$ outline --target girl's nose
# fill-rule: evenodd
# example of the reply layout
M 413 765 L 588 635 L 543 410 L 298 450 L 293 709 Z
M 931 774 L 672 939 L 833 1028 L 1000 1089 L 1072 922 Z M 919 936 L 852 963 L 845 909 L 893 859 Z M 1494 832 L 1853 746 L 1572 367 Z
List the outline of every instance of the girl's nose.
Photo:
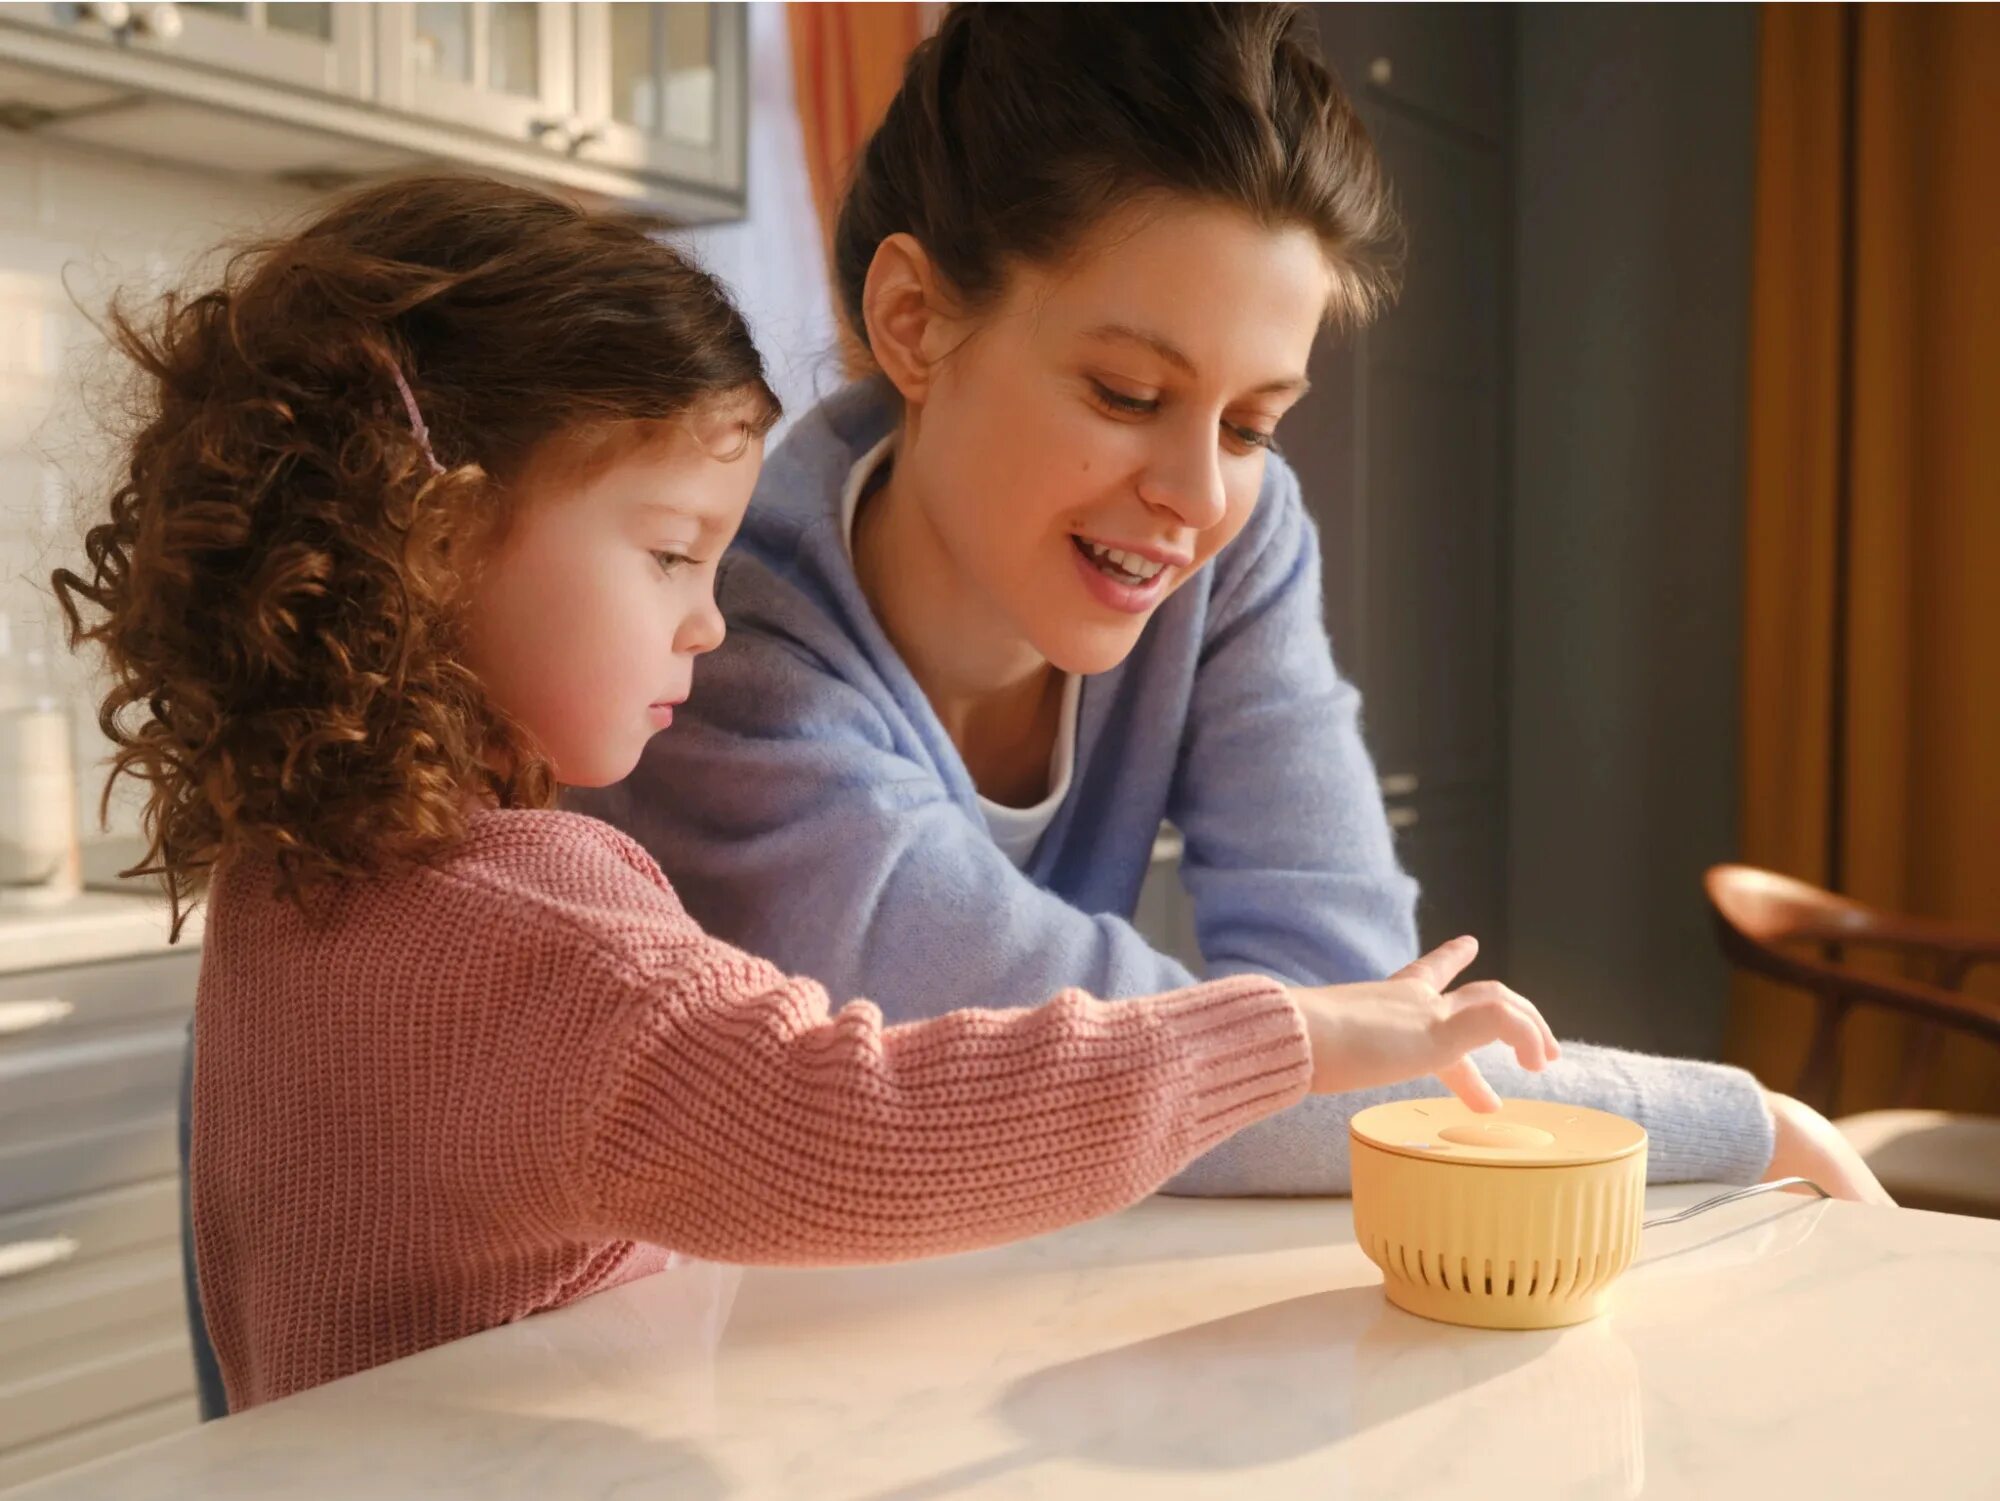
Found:
M 703 605 L 684 620 L 675 638 L 675 649 L 680 652 L 699 655 L 713 650 L 721 645 L 726 635 L 726 623 L 711 594 Z

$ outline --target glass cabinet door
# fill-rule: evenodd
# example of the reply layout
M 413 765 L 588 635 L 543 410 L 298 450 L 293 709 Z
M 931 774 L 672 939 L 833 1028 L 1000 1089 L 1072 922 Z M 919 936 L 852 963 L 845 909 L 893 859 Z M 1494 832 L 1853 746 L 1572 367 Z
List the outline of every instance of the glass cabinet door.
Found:
M 747 58 L 745 9 L 740 4 L 683 2 L 670 4 L 588 3 L 577 6 L 579 158 L 607 165 L 738 191 L 743 188 Z
M 240 0 L 233 2 L 26 4 L 0 0 L 0 33 L 23 29 L 68 37 L 47 76 L 79 78 L 209 112 L 240 133 L 242 119 L 270 121 L 264 153 L 192 147 L 185 160 L 242 171 L 312 167 L 325 153 L 307 138 L 324 135 L 347 163 L 364 156 L 456 161 L 558 182 L 612 199 L 643 203 L 666 219 L 693 223 L 736 217 L 744 204 L 749 75 L 747 6 L 733 3 L 516 3 L 512 0 L 363 4 L 347 0 Z M 101 130 L 98 142 L 153 155 L 143 123 L 119 137 Z M 24 57 L 49 46 L 20 36 Z M 354 107 L 327 111 L 338 95 Z
M 473 0 L 469 3 L 384 4 L 373 8 L 380 27 L 379 98 L 384 104 L 490 133 L 537 142 L 556 151 L 567 149 L 574 121 L 573 5 L 553 3 L 501 3 L 497 0 Z
M 372 7 L 347 3 L 287 3 L 283 0 L 214 3 L 180 0 L 176 3 L 9 5 L 0 8 L 5 18 L 153 52 L 258 80 L 357 98 L 370 98 L 374 84 L 372 61 L 374 34 Z

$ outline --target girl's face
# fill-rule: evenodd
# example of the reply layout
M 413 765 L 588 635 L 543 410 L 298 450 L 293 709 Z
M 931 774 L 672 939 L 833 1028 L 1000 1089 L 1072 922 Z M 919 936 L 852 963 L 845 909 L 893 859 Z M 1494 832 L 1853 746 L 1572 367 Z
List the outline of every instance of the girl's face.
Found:
M 998 306 L 936 336 L 951 348 L 917 404 L 899 457 L 956 576 L 1058 669 L 1086 673 L 1107 670 L 1128 655 L 1153 610 L 1242 529 L 1255 502 L 1278 421 L 1305 391 L 1308 356 L 1328 304 L 1331 273 L 1316 237 L 1303 227 L 1266 228 L 1235 209 L 1185 200 L 1153 201 L 1114 214 L 1067 265 L 1016 270 Z
M 740 421 L 720 412 L 687 424 L 649 424 L 645 442 L 618 446 L 617 456 L 587 463 L 561 441 L 543 446 L 519 481 L 515 511 L 505 535 L 484 561 L 468 609 L 465 657 L 495 704 L 525 726 L 553 762 L 558 782 L 584 788 L 611 784 L 631 773 L 648 739 L 671 722 L 673 708 L 689 696 L 695 658 L 721 644 L 725 628 L 713 596 L 717 564 L 741 523 L 762 459 L 761 437 L 742 447 Z

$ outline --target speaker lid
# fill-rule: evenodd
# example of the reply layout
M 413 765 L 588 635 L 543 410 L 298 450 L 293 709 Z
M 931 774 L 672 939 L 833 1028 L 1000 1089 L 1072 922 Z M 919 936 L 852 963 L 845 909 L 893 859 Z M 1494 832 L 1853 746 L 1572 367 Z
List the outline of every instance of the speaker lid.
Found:
M 1539 1100 L 1504 1099 L 1498 1112 L 1475 1112 L 1454 1095 L 1400 1100 L 1369 1107 L 1350 1118 L 1352 1141 L 1408 1158 L 1513 1167 L 1548 1167 L 1608 1161 L 1634 1154 L 1646 1146 L 1647 1134 L 1637 1123 L 1606 1111 Z

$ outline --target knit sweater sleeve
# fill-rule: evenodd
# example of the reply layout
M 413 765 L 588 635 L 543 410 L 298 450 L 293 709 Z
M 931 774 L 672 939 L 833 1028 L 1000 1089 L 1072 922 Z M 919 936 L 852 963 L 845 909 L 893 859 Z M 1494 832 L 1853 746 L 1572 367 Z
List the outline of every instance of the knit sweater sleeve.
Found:
M 1383 977 L 1416 957 L 1415 886 L 1399 868 L 1373 766 L 1360 735 L 1360 696 L 1337 671 L 1320 612 L 1320 547 L 1291 471 L 1274 463 L 1271 488 L 1219 567 L 1172 814 L 1189 843 L 1183 869 L 1210 975 L 1252 970 L 1316 986 Z M 1744 1068 L 1597 1046 L 1565 1030 L 1560 997 L 1537 996 L 1562 1042 L 1562 1059 L 1539 1073 L 1526 1072 L 1502 1044 L 1474 1054 L 1482 1075 L 1505 1099 L 1553 1099 L 1623 1115 L 1647 1128 L 1649 1181 L 1753 1183 L 1770 1161 L 1775 1133 L 1761 1086 Z M 1353 1187 L 1347 1123 L 1371 1105 L 1438 1094 L 1438 1080 L 1427 1077 L 1345 1095 L 1317 1095 L 1223 1143 L 1167 1186 L 1171 1194 L 1346 1193 Z
M 866 1000 L 832 1011 L 823 988 L 709 939 L 645 981 L 584 1078 L 573 1157 L 592 1231 L 661 1244 L 705 1259 L 768 1265 L 887 1261 L 984 1247 L 1080 1221 L 1133 1203 L 1228 1134 L 1301 1098 L 1311 1061 L 1301 1016 L 1279 985 L 1263 978 L 1235 977 L 1140 1001 L 1104 1002 L 1071 990 L 1032 1010 L 966 1010 L 890 1028 Z
M 1273 459 L 1264 493 L 1243 532 L 1219 557 L 1168 813 L 1187 841 L 1180 874 L 1193 902 L 1205 974 L 1260 972 L 1309 986 L 1381 979 L 1417 957 L 1416 882 L 1400 868 L 1370 751 L 1363 740 L 1360 694 L 1337 670 L 1323 619 L 1320 543 L 1291 469 Z
M 1272 489 L 1222 561 L 1171 812 L 1188 840 L 1183 870 L 1209 975 L 1251 970 L 1317 985 L 1380 978 L 1416 957 L 1415 885 L 1399 868 L 1372 762 L 1362 739 L 1358 692 L 1337 673 L 1322 621 L 1319 543 L 1291 472 L 1274 464 Z M 1503 1097 L 1559 1100 L 1623 1114 L 1647 1128 L 1650 1181 L 1754 1182 L 1773 1155 L 1774 1127 L 1761 1085 L 1744 1069 L 1702 1060 L 1657 1056 L 1591 1044 L 1566 1031 L 1559 999 L 1538 995 L 1565 1047 L 1560 1062 L 1530 1073 L 1500 1044 L 1474 1055 L 1483 1074 Z M 1348 1193 L 1352 1185 L 1347 1121 L 1371 1104 L 1437 1094 L 1438 1082 L 1428 1076 L 1373 1090 L 1313 1098 L 1230 1139 L 1174 1180 L 1168 1191 L 1197 1194 Z

